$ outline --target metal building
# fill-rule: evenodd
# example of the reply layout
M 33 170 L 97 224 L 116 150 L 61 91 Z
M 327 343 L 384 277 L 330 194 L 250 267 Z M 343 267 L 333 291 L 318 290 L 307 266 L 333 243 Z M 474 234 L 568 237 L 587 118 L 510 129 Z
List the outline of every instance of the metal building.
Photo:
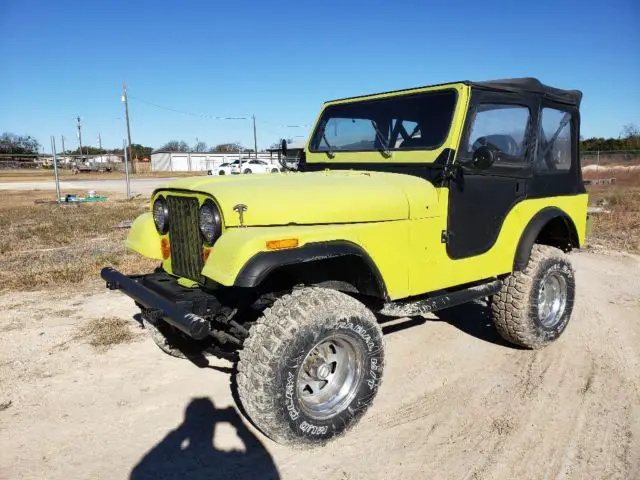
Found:
M 212 153 L 172 152 L 159 150 L 151 153 L 151 167 L 152 171 L 157 172 L 165 171 L 172 172 L 194 172 L 214 170 L 222 164 L 231 162 L 238 159 L 238 153 Z M 272 164 L 277 164 L 277 158 L 268 153 L 258 153 L 257 158 Z M 255 155 L 243 154 L 241 159 L 244 161 L 255 158 Z

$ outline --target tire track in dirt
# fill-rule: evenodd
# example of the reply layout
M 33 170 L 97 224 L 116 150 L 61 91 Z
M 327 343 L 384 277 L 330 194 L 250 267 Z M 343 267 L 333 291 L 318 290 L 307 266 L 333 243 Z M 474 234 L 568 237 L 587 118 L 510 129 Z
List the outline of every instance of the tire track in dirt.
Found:
M 578 295 L 574 316 L 561 340 L 538 352 L 506 347 L 486 323 L 480 307 L 452 312 L 447 320 L 432 321 L 387 335 L 387 365 L 380 393 L 363 421 L 344 437 L 322 449 L 300 452 L 278 446 L 256 433 L 261 443 L 268 449 L 283 479 L 515 479 L 640 479 L 640 304 L 640 263 L 635 257 L 586 254 L 571 255 L 577 271 Z M 108 314 L 129 318 L 135 309 L 114 294 L 94 293 L 83 298 L 51 299 L 29 294 L 28 299 L 37 303 L 41 318 L 28 317 L 31 306 L 15 307 L 15 298 L 0 297 L 0 306 L 14 315 L 24 315 L 24 329 L 0 331 L 2 374 L 15 367 L 15 361 L 33 358 L 59 373 L 53 378 L 24 377 L 11 384 L 13 404 L 1 414 L 3 438 L 16 439 L 0 448 L 0 467 L 10 466 L 13 478 L 82 478 L 126 478 L 139 459 L 181 421 L 184 407 L 197 395 L 210 396 L 219 409 L 231 403 L 227 376 L 163 357 L 149 341 L 116 348 L 98 359 L 88 347 L 70 344 L 68 350 L 38 351 L 39 347 L 54 344 L 46 337 L 66 333 L 62 318 L 46 313 L 75 308 L 78 322 Z M 216 432 L 215 444 L 233 449 L 232 440 Z

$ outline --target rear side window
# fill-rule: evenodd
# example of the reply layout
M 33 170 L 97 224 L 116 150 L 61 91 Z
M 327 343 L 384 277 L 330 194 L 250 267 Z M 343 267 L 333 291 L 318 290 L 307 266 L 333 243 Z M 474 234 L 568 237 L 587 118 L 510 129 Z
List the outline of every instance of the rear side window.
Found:
M 536 166 L 536 170 L 544 172 L 566 172 L 571 168 L 572 154 L 571 127 L 571 114 L 554 108 L 542 108 L 541 115 L 538 152 Z
M 527 107 L 518 105 L 482 104 L 476 110 L 467 145 L 467 152 L 472 153 L 480 146 L 488 146 L 499 151 L 512 161 L 525 161 L 525 143 L 527 130 L 530 118 L 530 113 Z

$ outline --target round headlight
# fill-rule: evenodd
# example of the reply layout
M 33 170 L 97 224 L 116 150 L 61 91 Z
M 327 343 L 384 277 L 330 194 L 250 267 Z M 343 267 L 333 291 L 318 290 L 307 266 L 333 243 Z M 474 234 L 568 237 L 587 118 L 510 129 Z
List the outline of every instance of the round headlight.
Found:
M 161 234 L 166 234 L 168 230 L 169 223 L 168 222 L 168 210 L 166 201 L 164 197 L 158 196 L 153 205 L 153 217 L 154 221 L 157 231 Z
M 199 213 L 199 227 L 202 235 L 206 243 L 211 244 L 221 235 L 222 231 L 221 218 L 219 209 L 212 200 L 208 199 L 201 205 Z

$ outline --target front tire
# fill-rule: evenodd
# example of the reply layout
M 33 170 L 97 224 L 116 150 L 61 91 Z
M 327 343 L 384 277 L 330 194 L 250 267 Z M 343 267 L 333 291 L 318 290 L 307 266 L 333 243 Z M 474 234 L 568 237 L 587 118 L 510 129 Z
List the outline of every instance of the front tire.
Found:
M 301 288 L 278 299 L 253 326 L 240 354 L 237 382 L 239 398 L 246 412 L 255 425 L 276 442 L 291 445 L 323 444 L 355 425 L 370 405 L 381 382 L 384 364 L 384 348 L 381 328 L 372 312 L 355 299 L 337 291 L 319 288 Z
M 564 332 L 571 317 L 575 296 L 575 278 L 573 269 L 567 257 L 561 250 L 549 246 L 535 244 L 532 249 L 528 263 L 523 271 L 514 272 L 506 278 L 501 292 L 492 297 L 491 304 L 494 323 L 500 335 L 509 342 L 531 349 L 539 349 L 553 342 Z
M 246 174 L 250 174 L 253 172 L 249 169 L 245 169 L 243 173 Z

